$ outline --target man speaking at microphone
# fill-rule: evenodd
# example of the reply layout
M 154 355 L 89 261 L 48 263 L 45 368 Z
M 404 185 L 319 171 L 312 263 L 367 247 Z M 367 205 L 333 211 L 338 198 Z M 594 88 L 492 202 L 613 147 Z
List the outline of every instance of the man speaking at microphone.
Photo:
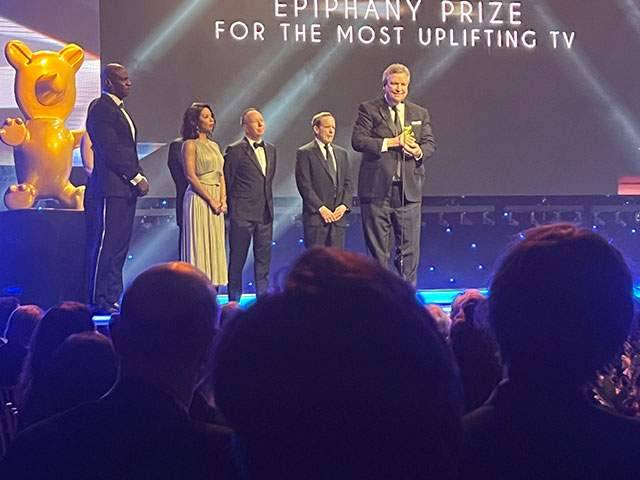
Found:
M 404 64 L 392 64 L 385 69 L 382 76 L 383 97 L 362 103 L 358 109 L 358 116 L 353 129 L 352 142 L 353 149 L 363 154 L 359 174 L 358 196 L 360 201 L 364 236 L 367 247 L 372 256 L 389 269 L 392 249 L 395 242 L 393 263 L 401 277 L 415 286 L 417 281 L 417 270 L 419 262 L 422 189 L 425 174 L 424 161 L 432 155 L 436 148 L 429 114 L 426 108 L 406 101 L 410 80 L 410 71 Z

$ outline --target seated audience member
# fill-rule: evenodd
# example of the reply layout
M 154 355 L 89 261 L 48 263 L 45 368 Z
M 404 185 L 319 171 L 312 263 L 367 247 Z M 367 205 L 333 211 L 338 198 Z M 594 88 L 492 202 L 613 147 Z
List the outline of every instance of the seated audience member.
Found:
M 25 305 L 16 308 L 9 318 L 4 335 L 6 343 L 0 345 L 0 387 L 15 387 L 18 382 L 19 376 L 28 352 L 28 346 L 34 329 L 38 322 L 42 317 L 44 313 L 41 308 L 35 305 Z
M 27 349 L 34 327 L 43 315 L 43 310 L 34 305 L 27 305 L 14 309 L 9 318 L 4 333 L 6 340 L 0 339 L 0 458 L 4 455 L 7 447 L 17 430 L 16 386 L 28 351 Z M 6 302 L 10 308 L 18 302 Z
M 450 333 L 451 325 L 451 318 L 439 305 L 435 304 L 430 304 L 425 306 L 427 310 L 434 320 L 436 324 L 438 330 L 444 339 L 448 341 Z
M 465 400 L 465 413 L 481 406 L 489 397 L 491 393 L 500 381 L 502 376 L 502 368 L 500 363 L 497 343 L 488 323 L 486 298 L 477 290 L 466 290 L 452 301 L 451 311 L 453 322 L 450 335 L 450 344 L 460 370 Z
M 466 289 L 455 297 L 451 305 L 450 316 L 453 324 L 466 320 L 465 310 L 472 312 L 476 305 L 487 298 L 477 289 Z
M 188 264 L 176 262 L 152 267 L 138 276 L 124 294 L 120 316 L 114 316 L 111 331 L 115 349 L 120 359 L 119 378 L 112 390 L 100 400 L 84 404 L 32 426 L 16 437 L 0 467 L 0 478 L 22 479 L 33 478 L 62 479 L 216 479 L 233 478 L 230 455 L 230 435 L 228 431 L 191 421 L 187 413 L 200 368 L 212 341 L 217 310 L 216 297 L 212 286 L 203 274 Z
M 46 407 L 48 397 L 40 392 L 40 386 L 46 375 L 46 369 L 54 352 L 64 341 L 71 334 L 95 330 L 91 312 L 87 305 L 75 302 L 63 302 L 47 311 L 34 330 L 29 347 L 29 352 L 26 358 L 19 382 L 18 391 L 19 418 L 18 429 L 21 430 L 34 423 L 45 418 L 48 411 Z
M 111 341 L 105 336 L 95 331 L 88 331 L 71 335 L 58 347 L 45 367 L 42 375 L 38 382 L 32 385 L 33 401 L 40 400 L 40 405 L 31 405 L 38 413 L 40 418 L 34 420 L 44 419 L 88 401 L 97 400 L 113 386 L 117 375 L 117 361 Z
M 466 440 L 463 478 L 519 479 L 615 479 L 638 478 L 637 456 L 640 445 L 640 422 L 600 409 L 587 395 L 587 387 L 597 371 L 614 358 L 620 350 L 629 332 L 634 310 L 632 277 L 619 251 L 596 233 L 568 224 L 557 224 L 534 228 L 526 232 L 523 240 L 511 248 L 499 266 L 490 288 L 489 319 L 497 338 L 506 376 L 486 404 L 463 418 Z
M 424 307 L 418 304 L 412 287 L 366 257 L 336 249 L 315 248 L 307 251 L 296 261 L 286 281 L 284 292 L 260 299 L 256 305 L 231 320 L 221 333 L 214 355 L 214 380 L 216 399 L 223 414 L 236 433 L 237 453 L 245 479 L 443 479 L 456 478 L 459 459 L 461 400 L 460 386 L 450 352 Z
M 0 338 L 4 334 L 8 320 L 12 312 L 20 305 L 19 300 L 15 297 L 0 297 Z

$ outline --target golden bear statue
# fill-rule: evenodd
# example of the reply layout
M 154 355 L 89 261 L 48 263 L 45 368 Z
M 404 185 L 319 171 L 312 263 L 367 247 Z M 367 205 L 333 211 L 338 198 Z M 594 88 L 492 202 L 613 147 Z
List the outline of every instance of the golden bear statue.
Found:
M 76 99 L 75 75 L 84 61 L 84 52 L 78 45 L 72 44 L 67 45 L 57 52 L 43 51 L 32 52 L 22 41 L 12 40 L 5 45 L 5 56 L 16 71 L 15 82 L 15 96 L 19 107 L 26 120 L 8 117 L 0 127 L 0 140 L 13 148 L 16 173 L 18 184 L 9 186 L 4 196 L 5 205 L 10 209 L 23 209 L 32 207 L 37 199 L 52 198 L 58 200 L 62 208 L 82 209 L 85 186 L 76 187 L 70 183 L 69 176 L 71 172 L 73 150 L 79 146 L 84 130 L 69 131 L 64 123 L 72 112 Z

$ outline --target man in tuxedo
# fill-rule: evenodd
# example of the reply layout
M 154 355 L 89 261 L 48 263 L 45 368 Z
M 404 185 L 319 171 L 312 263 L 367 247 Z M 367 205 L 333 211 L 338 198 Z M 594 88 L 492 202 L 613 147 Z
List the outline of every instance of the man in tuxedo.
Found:
M 352 132 L 352 147 L 363 155 L 359 173 L 358 195 L 360 200 L 365 241 L 369 251 L 383 266 L 388 267 L 391 259 L 392 231 L 395 241 L 394 264 L 401 277 L 415 285 L 419 260 L 422 187 L 425 175 L 424 161 L 432 155 L 436 148 L 428 111 L 419 105 L 406 101 L 410 79 L 410 70 L 402 64 L 392 64 L 383 71 L 383 97 L 362 103 L 359 107 L 357 119 Z
M 344 248 L 347 222 L 345 216 L 350 210 L 352 199 L 352 182 L 347 153 L 342 147 L 333 144 L 336 131 L 336 121 L 330 112 L 322 112 L 312 116 L 312 126 L 315 139 L 297 150 L 295 176 L 298 189 L 303 200 L 303 225 L 305 246 L 332 246 Z
M 149 184 L 141 169 L 136 148 L 136 127 L 131 117 L 124 107 L 123 99 L 127 97 L 132 85 L 125 67 L 118 64 L 107 64 L 102 72 L 103 95 L 90 103 L 86 123 L 94 154 L 94 167 L 88 182 L 85 198 L 85 212 L 87 228 L 87 247 L 89 271 L 89 300 L 97 313 L 110 314 L 119 310 L 118 301 L 123 289 L 122 272 L 133 229 L 137 197 L 148 194 Z
M 227 147 L 225 152 L 224 171 L 228 199 L 229 235 L 229 279 L 228 292 L 230 301 L 239 301 L 243 290 L 242 274 L 251 241 L 253 241 L 255 287 L 257 296 L 267 293 L 271 253 L 274 214 L 272 185 L 276 167 L 276 150 L 275 146 L 263 140 L 266 124 L 262 114 L 256 108 L 249 108 L 241 115 L 241 125 L 245 134 L 242 139 Z

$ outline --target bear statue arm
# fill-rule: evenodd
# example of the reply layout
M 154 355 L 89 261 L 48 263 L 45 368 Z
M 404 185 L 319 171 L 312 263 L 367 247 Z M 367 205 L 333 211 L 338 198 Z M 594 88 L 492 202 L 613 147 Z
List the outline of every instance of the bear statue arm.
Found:
M 20 118 L 7 118 L 0 127 L 0 140 L 9 146 L 13 147 L 17 147 L 28 141 L 30 137 L 28 129 L 24 121 Z

